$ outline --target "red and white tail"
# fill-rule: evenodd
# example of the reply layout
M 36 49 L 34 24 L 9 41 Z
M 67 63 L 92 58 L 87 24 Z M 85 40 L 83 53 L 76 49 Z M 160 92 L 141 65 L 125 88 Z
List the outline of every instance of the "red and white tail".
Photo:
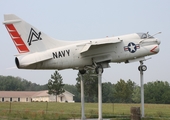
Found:
M 31 25 L 20 18 L 13 14 L 6 14 L 8 15 L 4 15 L 4 21 L 3 23 L 5 24 L 6 28 L 10 35 L 19 53 L 39 52 L 54 48 L 69 44 L 71 42 L 62 41 L 53 39 Z
M 25 43 L 23 41 L 21 37 L 15 28 L 13 24 L 7 24 L 5 25 L 7 29 L 7 30 L 9 33 L 17 49 L 19 53 L 25 53 L 29 52 L 29 50 Z

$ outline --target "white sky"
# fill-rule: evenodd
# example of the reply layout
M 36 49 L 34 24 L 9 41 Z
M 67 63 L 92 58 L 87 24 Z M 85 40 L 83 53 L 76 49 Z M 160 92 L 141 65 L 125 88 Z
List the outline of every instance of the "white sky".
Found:
M 144 74 L 145 83 L 150 81 L 161 80 L 170 82 L 168 74 L 170 74 L 170 62 L 169 64 L 170 58 L 170 39 L 170 0 L 126 0 L 128 1 L 122 0 L 88 0 L 84 1 L 72 0 L 68 1 L 64 0 L 53 0 L 49 1 L 37 0 L 31 0 L 27 1 L 23 0 L 0 0 L 0 21 L 3 22 L 3 14 L 8 14 L 10 13 L 15 14 L 26 21 L 45 33 L 52 37 L 59 39 L 66 40 L 76 40 L 89 39 L 102 38 L 108 36 L 114 36 L 121 35 L 138 32 L 148 32 L 152 35 L 160 31 L 163 33 L 155 37 L 161 40 L 160 50 L 159 54 L 151 57 L 153 58 L 145 62 L 148 68 L 148 69 Z M 0 24 L 0 36 L 1 40 L 0 45 L 0 75 L 7 75 L 18 76 L 25 79 L 38 84 L 46 84 L 50 78 L 51 74 L 53 74 L 54 70 L 25 70 L 14 68 L 16 69 L 7 69 L 15 66 L 14 57 L 18 52 L 15 47 L 12 41 L 3 24 Z M 125 63 L 118 64 L 112 63 L 111 68 L 105 69 L 103 76 L 103 82 L 108 82 L 117 83 L 121 78 L 125 80 L 130 79 L 140 85 L 139 72 L 137 69 L 140 63 L 136 62 L 137 63 L 123 64 Z M 64 83 L 71 84 L 75 84 L 78 71 L 74 70 L 63 70 L 58 72 L 63 76 Z

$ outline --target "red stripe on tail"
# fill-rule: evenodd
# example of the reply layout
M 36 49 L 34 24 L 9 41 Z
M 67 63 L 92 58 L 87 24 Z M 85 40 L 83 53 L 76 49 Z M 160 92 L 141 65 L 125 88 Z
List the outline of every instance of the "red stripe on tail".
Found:
M 9 33 L 17 49 L 19 53 L 24 53 L 29 52 L 29 50 L 25 44 L 22 39 L 13 25 L 14 24 L 7 24 L 5 25 L 7 29 L 7 30 Z

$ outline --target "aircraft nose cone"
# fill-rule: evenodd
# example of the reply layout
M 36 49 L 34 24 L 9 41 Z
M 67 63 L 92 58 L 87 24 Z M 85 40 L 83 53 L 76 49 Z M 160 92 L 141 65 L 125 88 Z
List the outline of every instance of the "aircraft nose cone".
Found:
M 161 42 L 161 41 L 157 39 L 157 42 L 159 46 Z
M 159 46 L 155 46 L 149 51 L 155 54 L 159 52 Z

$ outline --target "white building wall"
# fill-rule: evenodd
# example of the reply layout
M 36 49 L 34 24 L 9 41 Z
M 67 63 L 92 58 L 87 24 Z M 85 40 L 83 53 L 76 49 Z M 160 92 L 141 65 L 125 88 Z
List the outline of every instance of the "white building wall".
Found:
M 14 102 L 33 102 L 31 101 L 37 102 L 35 101 L 40 102 L 47 102 L 45 101 L 50 102 L 56 102 L 56 96 L 52 95 L 48 95 L 48 94 L 44 96 L 38 96 L 30 97 L 32 96 L 24 97 L 19 98 L 21 97 L 2 97 L 1 95 L 0 100 L 0 102 L 11 102 L 9 101 Z M 73 94 L 70 93 L 66 91 L 64 93 L 58 96 L 57 97 L 57 102 L 67 102 L 65 101 L 70 102 L 74 102 L 73 99 Z
M 33 103 L 34 102 L 37 101 L 37 98 L 33 97 L 35 98 L 32 98 Z
M 69 94 L 66 92 L 64 96 L 65 96 L 65 100 L 68 102 L 74 102 L 73 99 L 73 95 Z
M 49 102 L 49 97 L 47 96 L 40 96 L 38 97 L 32 97 L 32 101 L 37 102 L 47 102 L 45 101 Z
M 6 102 L 10 102 L 10 98 L 8 97 L 6 98 L 4 98 L 5 103 Z
M 10 102 L 10 98 L 8 97 L 4 98 L 6 97 L 0 97 L 0 102 Z
M 61 99 L 61 95 L 57 96 L 57 102 L 66 102 L 65 96 L 64 95 L 62 95 L 62 99 Z M 52 95 L 49 96 L 49 102 L 56 102 L 56 96 Z M 62 101 L 61 101 L 62 100 Z
M 31 98 L 26 98 L 12 97 L 0 97 L 0 102 L 31 102 Z M 5 101 L 2 101 L 3 100 Z
M 12 101 L 10 102 L 18 102 L 18 98 L 12 98 Z
M 26 102 L 26 98 L 20 98 L 20 102 Z
M 49 102 L 55 102 L 56 100 L 56 96 L 52 95 L 50 95 L 49 98 Z
M 49 96 L 47 96 L 43 98 L 43 100 L 44 102 L 48 102 L 49 100 Z
M 20 98 L 20 102 L 31 102 L 31 98 L 27 97 L 25 98 Z

